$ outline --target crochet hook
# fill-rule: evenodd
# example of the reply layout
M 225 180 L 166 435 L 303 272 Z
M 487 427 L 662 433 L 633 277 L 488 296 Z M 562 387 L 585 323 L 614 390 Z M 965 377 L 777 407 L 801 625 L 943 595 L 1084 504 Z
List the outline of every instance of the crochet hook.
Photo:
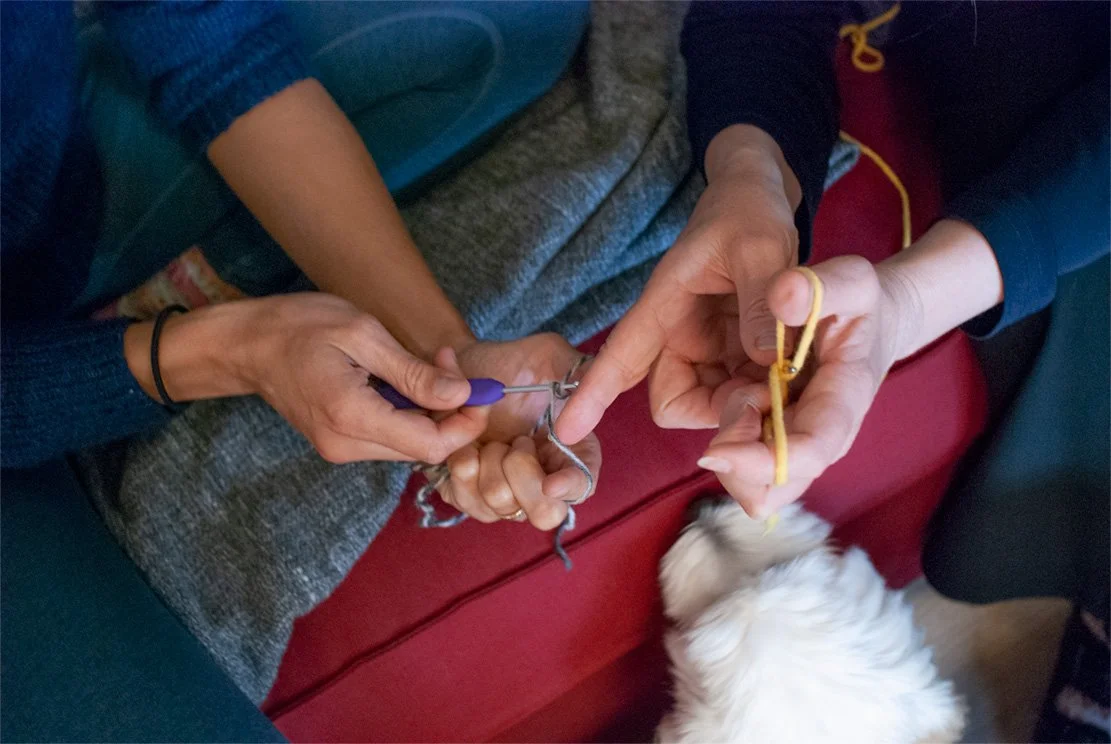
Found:
M 502 399 L 505 395 L 525 393 L 547 392 L 551 390 L 551 383 L 515 386 L 507 386 L 497 380 L 489 378 L 472 378 L 468 380 L 471 387 L 471 394 L 462 406 L 467 407 L 491 405 Z M 418 409 L 422 407 L 405 397 L 394 388 L 386 383 L 376 388 L 377 392 L 397 409 Z M 563 384 L 563 389 L 572 390 L 579 386 L 577 382 Z

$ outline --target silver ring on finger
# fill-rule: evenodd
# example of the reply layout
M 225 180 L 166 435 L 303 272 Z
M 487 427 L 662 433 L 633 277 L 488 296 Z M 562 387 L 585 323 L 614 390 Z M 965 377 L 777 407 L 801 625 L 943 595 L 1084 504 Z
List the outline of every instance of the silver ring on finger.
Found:
M 524 508 L 518 508 L 517 511 L 509 515 L 497 515 L 501 520 L 508 521 L 522 521 L 526 516 Z

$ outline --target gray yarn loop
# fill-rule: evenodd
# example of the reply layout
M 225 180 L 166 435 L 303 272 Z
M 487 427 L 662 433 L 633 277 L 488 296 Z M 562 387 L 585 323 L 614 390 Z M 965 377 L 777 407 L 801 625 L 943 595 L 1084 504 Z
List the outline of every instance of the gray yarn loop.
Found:
M 585 501 L 593 492 L 595 485 L 594 476 L 581 458 L 554 434 L 555 405 L 557 401 L 568 399 L 577 385 L 570 381 L 590 357 L 585 355 L 578 359 L 561 381 L 550 382 L 549 401 L 544 413 L 533 430 L 533 435 L 542 428 L 546 429 L 546 436 L 586 478 L 586 485 L 582 494 L 578 499 L 569 502 L 566 516 L 554 533 L 553 549 L 569 572 L 572 567 L 572 563 L 562 543 L 565 533 L 574 529 L 576 522 L 574 507 Z M 416 493 L 414 501 L 421 514 L 419 525 L 423 528 L 449 528 L 459 525 L 469 517 L 461 512 L 447 518 L 439 518 L 430 497 L 450 478 L 450 472 L 446 464 L 432 465 L 425 463 L 415 463 L 412 469 L 425 475 L 428 480 Z

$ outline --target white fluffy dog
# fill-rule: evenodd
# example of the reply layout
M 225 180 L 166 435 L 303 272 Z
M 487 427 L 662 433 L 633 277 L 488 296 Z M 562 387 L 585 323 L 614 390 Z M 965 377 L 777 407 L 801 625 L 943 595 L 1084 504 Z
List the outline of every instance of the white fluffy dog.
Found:
M 840 553 L 826 545 L 831 528 L 823 520 L 794 506 L 784 509 L 775 528 L 765 534 L 765 525 L 751 519 L 732 500 L 700 504 L 697 517 L 662 560 L 661 577 L 665 611 L 675 624 L 665 641 L 673 665 L 675 709 L 661 724 L 656 736 L 660 742 L 723 742 L 811 744 L 820 742 L 905 743 L 958 740 L 964 725 L 964 707 L 948 681 L 941 680 L 901 593 L 889 591 L 865 554 L 856 548 Z

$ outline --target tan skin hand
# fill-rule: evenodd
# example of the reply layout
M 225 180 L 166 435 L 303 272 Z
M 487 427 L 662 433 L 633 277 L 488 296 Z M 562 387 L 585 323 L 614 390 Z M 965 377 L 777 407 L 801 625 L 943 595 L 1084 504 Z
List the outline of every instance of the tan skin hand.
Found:
M 567 503 L 581 498 L 587 484 L 585 476 L 542 433 L 531 434 L 548 405 L 548 396 L 544 392 L 507 396 L 491 407 L 488 427 L 478 442 L 463 448 L 448 457 L 451 479 L 439 490 L 445 501 L 479 521 L 492 522 L 509 517 L 520 509 L 533 526 L 546 531 L 557 527 L 566 515 Z M 491 377 L 512 386 L 562 380 L 580 357 L 580 353 L 555 334 L 538 334 L 510 343 L 481 342 L 466 348 L 459 355 L 460 366 L 469 377 Z M 597 478 L 601 465 L 601 450 L 597 437 L 591 434 L 572 448 Z
M 798 184 L 773 140 L 755 127 L 739 126 L 722 131 L 710 146 L 706 160 L 708 185 L 683 233 L 657 266 L 641 298 L 615 328 L 556 426 L 564 441 L 577 441 L 594 428 L 613 399 L 651 373 L 649 388 L 651 411 L 658 426 L 679 428 L 716 428 L 728 397 L 735 390 L 760 379 L 761 367 L 774 359 L 774 321 L 765 303 L 767 283 L 775 274 L 797 263 L 798 243 L 793 214 L 801 199 Z
M 309 440 L 324 458 L 336 464 L 364 460 L 417 460 L 440 463 L 455 451 L 475 440 L 487 426 L 487 410 L 460 407 L 470 392 L 449 348 L 437 354 L 437 366 L 421 361 L 400 346 L 378 321 L 341 299 L 321 293 L 304 293 L 235 302 L 172 318 L 166 325 L 159 346 L 160 367 L 169 395 L 178 401 L 258 393 Z M 132 325 L 125 336 L 125 356 L 133 374 L 147 393 L 156 398 L 149 365 L 150 323 Z M 417 411 L 397 411 L 367 384 L 370 374 L 391 384 L 406 396 L 430 410 L 451 412 L 437 421 Z
M 392 198 L 358 132 L 319 82 L 309 79 L 297 83 L 253 107 L 210 144 L 208 158 L 245 205 L 319 289 L 346 299 L 375 318 L 406 348 L 428 361 L 445 345 L 457 350 L 475 340 L 463 319 L 441 289 L 408 232 Z

